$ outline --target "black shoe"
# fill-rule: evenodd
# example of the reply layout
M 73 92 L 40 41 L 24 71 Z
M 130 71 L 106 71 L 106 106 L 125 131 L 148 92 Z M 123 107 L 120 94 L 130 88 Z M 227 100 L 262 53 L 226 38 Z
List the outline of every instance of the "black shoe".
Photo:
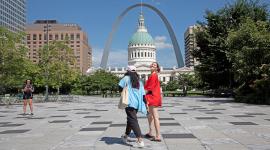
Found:
M 31 115 L 34 115 L 32 112 Z
M 145 133 L 145 138 L 151 139 L 155 137 L 153 136 L 151 136 L 151 135 L 147 133 L 146 135 Z
M 161 142 L 161 139 L 158 139 L 154 137 L 155 138 L 150 139 L 152 140 L 150 141 Z

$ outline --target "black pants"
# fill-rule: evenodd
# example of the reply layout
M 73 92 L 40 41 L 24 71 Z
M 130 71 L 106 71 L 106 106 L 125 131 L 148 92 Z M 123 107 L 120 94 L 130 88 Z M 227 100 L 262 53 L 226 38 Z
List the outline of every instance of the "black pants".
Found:
M 126 107 L 125 109 L 127 116 L 127 118 L 126 133 L 124 134 L 129 135 L 132 129 L 137 138 L 140 137 L 141 137 L 141 131 L 138 123 L 137 116 L 137 109 L 135 109 L 131 107 Z

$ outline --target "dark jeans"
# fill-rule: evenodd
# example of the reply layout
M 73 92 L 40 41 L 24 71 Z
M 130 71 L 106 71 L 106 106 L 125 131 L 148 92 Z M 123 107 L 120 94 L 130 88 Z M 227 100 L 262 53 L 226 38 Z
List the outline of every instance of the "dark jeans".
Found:
M 137 109 L 135 109 L 131 107 L 126 107 L 125 109 L 127 116 L 127 118 L 126 133 L 124 134 L 129 135 L 132 129 L 137 138 L 142 136 L 141 133 L 141 131 L 138 123 L 137 116 Z

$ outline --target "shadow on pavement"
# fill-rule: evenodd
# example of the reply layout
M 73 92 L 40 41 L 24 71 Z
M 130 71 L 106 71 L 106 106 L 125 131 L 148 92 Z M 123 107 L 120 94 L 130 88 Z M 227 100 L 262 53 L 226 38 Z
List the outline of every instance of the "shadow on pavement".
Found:
M 129 144 L 123 143 L 121 138 L 115 137 L 103 137 L 99 140 L 102 141 L 104 141 L 106 144 L 110 145 L 114 144 L 118 144 L 130 146 Z

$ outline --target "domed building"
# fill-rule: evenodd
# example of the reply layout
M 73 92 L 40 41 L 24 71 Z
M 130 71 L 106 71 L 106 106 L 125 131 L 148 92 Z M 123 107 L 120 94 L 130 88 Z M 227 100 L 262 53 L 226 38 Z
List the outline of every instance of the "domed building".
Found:
M 131 38 L 128 45 L 128 65 L 132 65 L 136 66 L 145 65 L 149 66 L 152 62 L 156 62 L 156 49 L 154 41 L 152 37 L 148 32 L 144 24 L 144 18 L 142 13 L 141 12 L 139 19 L 137 32 L 134 33 Z
M 155 43 L 152 37 L 148 32 L 146 27 L 145 26 L 144 17 L 142 13 L 140 13 L 137 30 L 131 37 L 128 44 L 128 65 L 132 65 L 136 66 L 137 70 L 137 72 L 142 79 L 147 80 L 149 75 L 150 75 L 150 69 L 149 67 L 151 63 L 156 62 L 157 62 L 156 55 L 156 48 Z M 167 83 L 167 82 L 172 80 L 180 73 L 193 73 L 193 69 L 186 67 L 178 68 L 174 67 L 170 68 L 164 68 L 160 65 L 160 72 L 159 77 L 161 82 Z M 108 67 L 107 70 L 121 77 L 126 73 L 125 67 L 120 67 L 122 68 L 116 67 Z

